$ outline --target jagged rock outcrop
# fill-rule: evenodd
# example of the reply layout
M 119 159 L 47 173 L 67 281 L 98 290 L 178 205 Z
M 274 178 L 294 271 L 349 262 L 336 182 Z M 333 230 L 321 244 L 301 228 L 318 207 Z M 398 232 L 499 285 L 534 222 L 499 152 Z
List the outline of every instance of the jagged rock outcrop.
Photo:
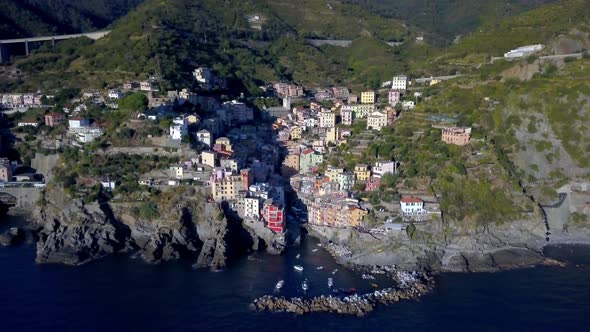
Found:
M 351 229 L 332 229 L 324 227 L 310 226 L 311 234 L 333 243 L 328 247 L 336 259 L 343 264 L 366 265 L 394 265 L 403 269 L 412 270 L 418 269 L 451 272 L 481 272 L 515 268 L 545 263 L 545 258 L 542 253 L 542 249 L 547 243 L 545 236 L 545 227 L 541 220 L 521 220 L 503 224 L 490 225 L 485 229 L 459 229 L 454 232 L 441 233 L 436 223 L 421 225 L 419 234 L 410 239 L 406 232 L 394 232 L 377 236 L 358 232 Z
M 98 204 L 85 205 L 79 200 L 74 200 L 69 204 L 63 206 L 63 210 L 57 215 L 48 211 L 42 215 L 43 228 L 40 233 L 37 245 L 37 253 L 36 262 L 41 263 L 61 263 L 69 265 L 80 265 L 109 255 L 124 249 L 130 232 L 128 227 L 110 218 L 101 208 Z
M 158 207 L 159 217 L 144 221 L 133 212 L 137 205 L 120 203 L 106 204 L 84 204 L 79 200 L 70 200 L 60 189 L 50 188 L 45 196 L 46 203 L 36 221 L 41 228 L 37 245 L 37 263 L 61 263 L 71 265 L 80 265 L 118 252 L 135 253 L 147 262 L 154 263 L 185 258 L 194 261 L 194 266 L 198 268 L 210 267 L 216 269 L 225 267 L 228 260 L 248 252 L 252 249 L 252 240 L 240 225 L 232 225 L 217 204 L 206 202 L 204 198 L 194 191 L 169 193 Z

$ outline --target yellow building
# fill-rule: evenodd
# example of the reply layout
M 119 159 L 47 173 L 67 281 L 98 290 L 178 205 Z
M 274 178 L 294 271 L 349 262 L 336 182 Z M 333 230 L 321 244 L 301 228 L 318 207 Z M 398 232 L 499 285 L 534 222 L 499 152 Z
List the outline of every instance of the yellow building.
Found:
M 365 181 L 369 179 L 371 175 L 371 173 L 368 166 L 364 164 L 360 164 L 355 166 L 354 173 L 357 181 Z
M 328 130 L 326 132 L 326 137 L 325 142 L 326 144 L 331 143 L 335 143 L 338 139 L 339 129 L 336 127 L 331 127 L 333 128 L 328 128 Z
M 374 104 L 375 102 L 375 92 L 373 91 L 366 91 L 361 93 L 361 103 L 364 104 Z
M 327 176 L 330 180 L 331 181 L 337 181 L 338 179 L 338 175 L 344 173 L 344 169 L 342 168 L 330 166 L 328 166 L 325 172 L 325 176 Z
M 353 227 L 357 227 L 362 226 L 362 222 L 365 216 L 368 215 L 368 211 L 362 209 L 354 206 L 350 206 L 348 207 L 349 211 L 349 226 Z
M 195 115 L 188 115 L 186 118 L 188 123 L 191 124 L 197 124 L 199 121 L 199 116 Z
M 293 140 L 299 140 L 302 138 L 303 130 L 301 127 L 296 126 L 290 129 L 290 139 Z
M 230 139 L 226 137 L 221 137 L 215 140 L 215 145 L 217 145 L 221 146 L 223 150 L 228 151 L 233 151 Z
M 243 184 L 242 177 L 238 175 L 233 176 L 228 176 L 221 180 L 211 182 L 212 196 L 215 201 L 219 201 L 232 200 L 237 199 L 239 191 L 244 189 Z

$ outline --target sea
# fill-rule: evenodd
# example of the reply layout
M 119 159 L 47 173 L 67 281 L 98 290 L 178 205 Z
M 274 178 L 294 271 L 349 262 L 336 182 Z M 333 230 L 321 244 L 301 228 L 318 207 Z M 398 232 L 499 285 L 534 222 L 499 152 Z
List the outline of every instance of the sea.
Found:
M 333 278 L 335 287 L 355 287 L 361 292 L 369 292 L 375 283 L 382 287 L 390 286 L 392 282 L 380 276 L 375 280 L 364 280 L 361 274 L 337 265 L 324 248 L 311 238 L 304 238 L 302 245 L 281 256 L 256 254 L 233 263 L 221 272 L 191 269 L 189 261 L 152 265 L 122 255 L 112 257 L 83 266 L 39 265 L 34 263 L 35 249 L 32 244 L 0 249 L 0 331 L 269 331 L 520 331 L 588 331 L 590 327 L 590 249 L 577 247 L 554 247 L 548 252 L 551 256 L 568 261 L 566 266 L 537 267 L 496 273 L 445 273 L 437 276 L 435 291 L 417 300 L 400 302 L 390 306 L 380 306 L 372 313 L 363 318 L 321 313 L 298 316 L 288 313 L 261 313 L 250 310 L 249 305 L 256 297 L 272 293 L 278 280 L 285 280 L 285 285 L 277 295 L 304 297 L 330 293 L 326 279 Z M 307 293 L 302 292 L 301 283 L 306 278 L 310 287 Z M 305 269 L 298 273 L 292 268 L 296 263 Z

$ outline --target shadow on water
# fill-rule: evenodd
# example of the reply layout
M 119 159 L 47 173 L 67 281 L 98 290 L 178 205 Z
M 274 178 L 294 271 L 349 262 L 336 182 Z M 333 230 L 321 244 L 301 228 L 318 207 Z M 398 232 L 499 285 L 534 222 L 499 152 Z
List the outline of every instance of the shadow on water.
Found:
M 556 245 L 548 245 L 543 248 L 543 253 L 546 257 L 558 260 L 567 263 L 573 264 L 590 265 L 590 245 L 578 244 L 558 244 Z

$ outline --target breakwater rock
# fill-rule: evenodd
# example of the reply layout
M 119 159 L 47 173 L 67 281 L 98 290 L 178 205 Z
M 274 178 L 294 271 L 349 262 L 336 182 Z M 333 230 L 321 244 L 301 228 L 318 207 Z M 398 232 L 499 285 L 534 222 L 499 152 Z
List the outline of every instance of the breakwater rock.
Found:
M 269 295 L 263 296 L 254 300 L 251 305 L 251 309 L 258 311 L 277 312 L 287 312 L 301 315 L 316 312 L 323 312 L 347 315 L 364 316 L 370 313 L 379 305 L 389 305 L 404 300 L 409 300 L 416 299 L 431 291 L 433 286 L 433 279 L 425 275 L 415 279 L 413 283 L 409 284 L 402 288 L 387 288 L 364 294 L 341 297 L 329 295 L 323 295 L 309 299 L 277 297 Z

